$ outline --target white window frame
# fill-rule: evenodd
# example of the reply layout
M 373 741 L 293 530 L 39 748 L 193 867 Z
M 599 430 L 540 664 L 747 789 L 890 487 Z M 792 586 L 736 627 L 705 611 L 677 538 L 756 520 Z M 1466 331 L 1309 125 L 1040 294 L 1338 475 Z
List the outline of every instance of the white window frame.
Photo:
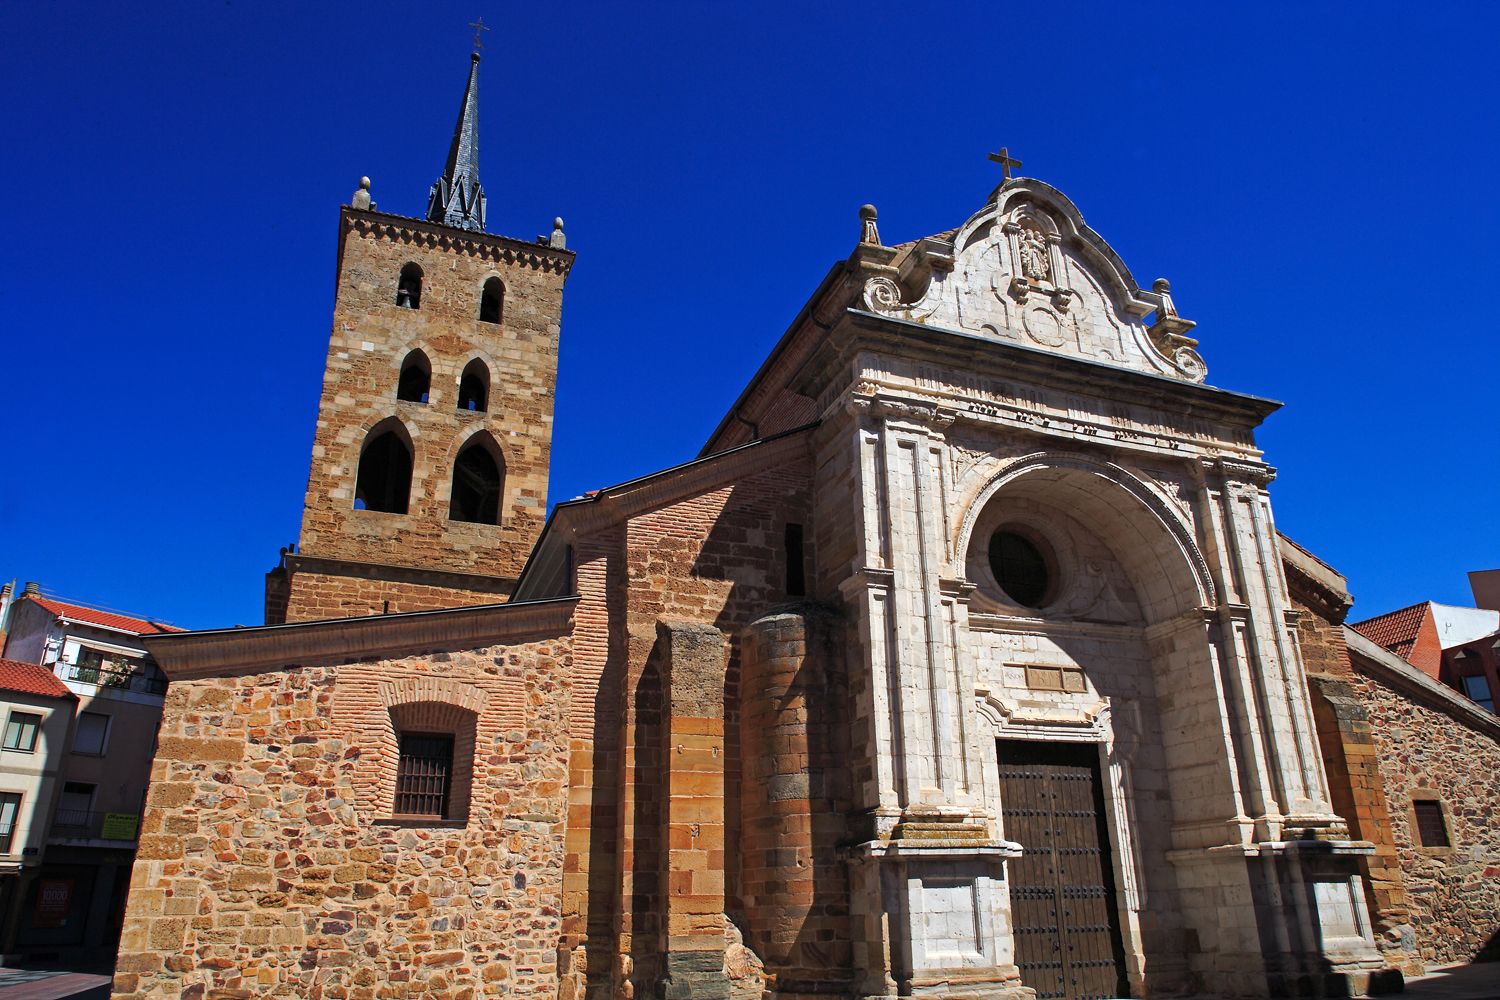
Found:
M 0 735 L 0 750 L 17 753 L 34 754 L 46 721 L 46 715 L 42 713 L 13 708 L 7 716 L 4 733 Z M 12 747 L 4 745 L 8 739 L 12 728 L 18 715 L 30 716 L 36 720 L 31 742 L 28 747 Z

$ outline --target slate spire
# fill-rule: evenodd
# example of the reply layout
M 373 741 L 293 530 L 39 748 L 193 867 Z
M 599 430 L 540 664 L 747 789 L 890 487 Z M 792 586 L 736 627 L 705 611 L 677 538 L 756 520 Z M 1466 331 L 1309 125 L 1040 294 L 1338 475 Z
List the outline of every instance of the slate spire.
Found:
M 478 70 L 480 55 L 476 50 L 471 57 L 471 65 L 464 96 L 443 174 L 431 188 L 427 218 L 431 221 L 459 228 L 481 231 L 485 228 L 486 200 L 479 178 L 478 109 Z

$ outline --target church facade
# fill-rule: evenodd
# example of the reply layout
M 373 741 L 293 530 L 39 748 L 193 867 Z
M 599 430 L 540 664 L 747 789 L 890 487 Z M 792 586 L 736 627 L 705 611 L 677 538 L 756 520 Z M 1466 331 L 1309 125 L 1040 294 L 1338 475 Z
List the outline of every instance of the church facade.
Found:
M 1041 180 L 1008 176 L 957 229 L 888 247 L 866 205 L 850 257 L 834 265 L 694 461 L 544 509 L 562 291 L 572 260 L 561 227 L 531 243 L 487 234 L 478 172 L 477 55 L 447 164 L 423 220 L 378 213 L 364 186 L 340 217 L 338 294 L 301 537 L 267 578 L 267 626 L 157 637 L 150 648 L 172 679 L 116 977 L 117 1000 L 164 997 L 957 998 L 1354 995 L 1447 956 L 1413 919 L 1405 888 L 1415 837 L 1390 789 L 1437 782 L 1414 764 L 1394 783 L 1373 713 L 1414 702 L 1480 762 L 1493 758 L 1500 728 L 1345 638 L 1346 582 L 1277 532 L 1256 428 L 1279 404 L 1209 386 L 1206 366 L 1164 279 L 1145 289 L 1067 197 Z M 1499 924 L 1495 893 L 1449 874 L 1432 920 L 1462 923 L 1465 949 Z M 1466 827 L 1451 809 L 1449 832 L 1479 861 L 1497 849 L 1482 802 Z

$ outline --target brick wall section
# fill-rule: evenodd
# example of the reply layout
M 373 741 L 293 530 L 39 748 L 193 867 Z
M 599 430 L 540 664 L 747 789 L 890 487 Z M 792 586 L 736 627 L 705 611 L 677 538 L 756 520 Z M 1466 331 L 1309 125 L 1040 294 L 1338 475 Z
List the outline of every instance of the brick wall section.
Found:
M 572 254 L 492 235 L 463 232 L 421 221 L 344 208 L 340 217 L 340 257 L 335 307 L 299 544 L 301 552 L 323 557 L 443 569 L 515 578 L 534 545 L 545 517 L 563 286 Z M 409 512 L 405 515 L 353 509 L 355 481 L 361 449 L 372 427 L 390 417 L 400 421 L 411 440 L 414 460 Z M 448 520 L 453 463 L 461 447 L 476 434 L 489 434 L 504 458 L 500 525 L 472 524 Z M 396 400 L 397 381 L 405 357 L 420 348 L 431 364 L 431 388 L 427 403 Z M 466 365 L 476 357 L 486 363 L 490 376 L 488 412 L 459 411 L 457 405 L 458 381 Z M 419 309 L 396 305 L 397 280 L 405 264 L 416 263 L 424 273 Z M 501 323 L 483 323 L 477 318 L 483 284 L 494 276 L 506 285 Z M 295 594 L 288 618 L 297 621 L 322 614 L 300 614 Z M 353 595 L 383 602 L 390 592 Z M 380 604 L 353 613 L 378 613 Z
M 364 1000 L 399 996 L 459 1000 L 488 996 L 555 998 L 567 782 L 568 642 L 562 638 L 472 651 L 176 682 L 170 688 L 117 967 L 115 1000 L 289 997 Z M 467 823 L 391 822 L 395 738 L 392 719 L 423 727 L 458 727 L 458 754 L 467 748 L 461 724 L 469 720 L 474 745 Z
M 428 585 L 407 580 L 373 576 L 353 576 L 301 571 L 289 574 L 289 594 L 281 621 L 296 622 L 478 605 L 504 603 L 511 590 L 510 584 L 498 581 L 493 588 L 479 589 Z M 269 617 L 271 609 L 268 601 L 268 624 L 277 623 Z
M 749 626 L 744 640 L 741 715 L 743 778 L 741 785 L 742 862 L 741 895 L 746 942 L 764 963 L 764 971 L 777 988 L 788 993 L 846 994 L 852 962 L 847 865 L 838 848 L 850 838 L 843 816 L 848 808 L 848 728 L 842 709 L 848 695 L 833 641 L 838 620 L 814 605 L 763 617 Z
M 1328 604 L 1297 593 L 1297 580 L 1291 577 L 1295 607 L 1301 613 L 1297 628 L 1298 642 L 1307 671 L 1311 704 L 1334 810 L 1348 822 L 1351 838 L 1374 843 L 1376 853 L 1362 862 L 1370 911 L 1375 927 L 1377 944 L 1386 960 L 1407 975 L 1420 975 L 1423 969 L 1414 950 L 1403 876 L 1376 755 L 1378 750 L 1368 715 L 1350 683 L 1354 680 L 1341 625 L 1333 621 Z
M 644 774 L 660 773 L 662 755 L 675 745 L 664 730 L 657 622 L 710 625 L 724 637 L 723 799 L 724 855 L 713 857 L 724 883 L 724 906 L 732 916 L 739 910 L 740 822 L 738 804 L 740 791 L 739 643 L 731 640 L 751 621 L 786 601 L 785 524 L 803 524 L 809 584 L 816 580 L 815 526 L 810 518 L 810 462 L 803 458 L 740 476 L 732 484 L 681 495 L 579 539 L 574 550 L 580 600 L 575 617 L 577 688 L 573 780 L 593 776 L 589 792 L 575 791 L 567 857 L 566 962 L 563 1000 L 614 997 L 626 989 L 638 997 L 655 995 L 662 976 L 663 892 L 672 873 L 659 870 L 668 844 L 662 839 L 664 791 Z
M 624 655 L 610 652 L 623 628 L 624 583 L 623 560 L 618 537 L 607 535 L 578 543 L 575 549 L 575 587 L 580 597 L 575 613 L 573 648 L 574 680 L 571 715 L 569 815 L 567 833 L 559 1000 L 573 1000 L 608 994 L 615 969 L 610 960 L 618 931 L 613 922 L 621 886 L 618 854 L 622 761 L 620 750 L 623 686 L 613 678 L 623 666 Z
M 1500 821 L 1500 742 L 1443 710 L 1436 698 L 1425 701 L 1395 688 L 1357 654 L 1352 687 L 1368 713 L 1389 808 L 1391 827 L 1404 877 L 1411 920 L 1422 957 L 1431 964 L 1465 961 L 1486 950 L 1493 958 L 1500 929 Z M 1414 797 L 1439 797 L 1449 824 L 1452 850 L 1425 849 L 1416 842 L 1410 806 Z

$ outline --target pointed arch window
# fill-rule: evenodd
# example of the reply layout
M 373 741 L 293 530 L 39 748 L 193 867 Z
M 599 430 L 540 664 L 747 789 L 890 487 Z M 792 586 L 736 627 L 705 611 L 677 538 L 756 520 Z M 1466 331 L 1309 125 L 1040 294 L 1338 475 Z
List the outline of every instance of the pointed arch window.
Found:
M 430 362 L 424 352 L 419 349 L 410 352 L 403 362 L 398 382 L 397 400 L 423 403 L 427 403 L 429 399 L 431 376 Z
M 477 411 L 482 412 L 487 410 L 490 376 L 487 366 L 482 360 L 476 358 L 465 367 L 460 380 L 457 408 L 461 410 Z
M 396 304 L 401 307 L 415 309 L 419 309 L 422 295 L 423 271 L 416 263 L 408 263 L 401 268 L 396 296 Z
M 498 524 L 505 469 L 504 460 L 497 445 L 488 433 L 481 433 L 472 438 L 459 453 L 454 464 L 449 516 L 450 520 L 473 523 Z
M 482 292 L 479 315 L 480 322 L 499 324 L 502 318 L 505 288 L 502 281 L 497 277 L 490 277 L 484 284 Z
M 379 423 L 371 430 L 361 451 L 356 479 L 354 508 L 398 514 L 407 514 L 412 475 L 413 459 L 410 439 L 403 425 L 393 418 Z

